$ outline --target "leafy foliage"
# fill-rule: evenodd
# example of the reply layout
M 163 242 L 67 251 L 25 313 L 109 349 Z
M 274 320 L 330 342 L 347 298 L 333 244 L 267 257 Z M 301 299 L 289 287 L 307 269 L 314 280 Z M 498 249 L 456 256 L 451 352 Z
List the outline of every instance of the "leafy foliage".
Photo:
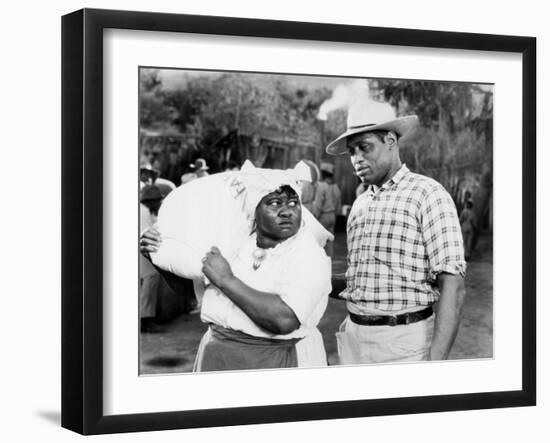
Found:
M 285 82 L 280 76 L 262 75 L 251 75 L 245 76 L 228 73 L 217 76 L 190 76 L 182 89 L 162 90 L 156 82 L 152 73 L 142 76 L 141 112 L 140 119 L 142 126 L 157 128 L 170 126 L 197 139 L 201 149 L 207 148 L 236 127 L 248 133 L 260 132 L 266 129 L 290 136 L 300 136 L 316 134 L 315 117 L 319 106 L 331 93 L 328 89 L 310 91 L 303 88 L 294 88 Z
M 393 104 L 401 115 L 410 114 L 417 114 L 422 127 L 409 142 L 404 143 L 402 157 L 418 171 L 425 172 L 446 184 L 445 179 L 450 180 L 457 175 L 463 175 L 464 171 L 480 171 L 492 162 L 492 88 L 466 83 L 396 80 L 384 79 L 371 82 L 371 87 L 379 97 Z

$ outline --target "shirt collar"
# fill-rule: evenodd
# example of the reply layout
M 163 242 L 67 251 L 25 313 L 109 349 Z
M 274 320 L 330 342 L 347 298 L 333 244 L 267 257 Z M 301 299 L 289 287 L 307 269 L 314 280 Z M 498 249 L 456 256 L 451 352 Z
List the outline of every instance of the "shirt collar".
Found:
M 409 171 L 408 167 L 403 163 L 402 165 L 391 178 L 387 181 L 381 186 L 379 186 L 372 184 L 367 188 L 367 192 L 373 195 L 377 193 L 381 190 L 385 190 L 398 183 L 404 178 Z

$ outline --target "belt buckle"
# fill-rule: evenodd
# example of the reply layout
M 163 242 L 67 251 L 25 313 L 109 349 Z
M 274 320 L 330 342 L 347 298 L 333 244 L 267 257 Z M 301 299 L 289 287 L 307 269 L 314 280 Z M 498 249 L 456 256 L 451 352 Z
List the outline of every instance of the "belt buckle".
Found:
M 393 315 L 390 315 L 388 319 L 388 325 L 392 327 L 398 325 L 398 321 L 397 316 Z

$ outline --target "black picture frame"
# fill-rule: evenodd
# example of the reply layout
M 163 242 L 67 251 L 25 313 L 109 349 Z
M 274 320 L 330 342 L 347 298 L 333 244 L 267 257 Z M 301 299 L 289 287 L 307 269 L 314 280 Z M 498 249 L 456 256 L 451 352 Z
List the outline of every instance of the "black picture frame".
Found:
M 83 434 L 94 434 L 328 419 L 536 405 L 536 166 L 535 162 L 536 120 L 536 38 L 342 25 L 155 13 L 84 9 L 64 16 L 62 22 L 62 426 Z M 494 51 L 522 54 L 522 131 L 522 194 L 523 198 L 522 267 L 522 389 L 513 391 L 476 393 L 279 405 L 105 416 L 102 408 L 103 400 L 103 270 L 103 184 L 102 112 L 103 98 L 103 31 L 110 28 L 119 29 L 309 40 L 418 47 Z

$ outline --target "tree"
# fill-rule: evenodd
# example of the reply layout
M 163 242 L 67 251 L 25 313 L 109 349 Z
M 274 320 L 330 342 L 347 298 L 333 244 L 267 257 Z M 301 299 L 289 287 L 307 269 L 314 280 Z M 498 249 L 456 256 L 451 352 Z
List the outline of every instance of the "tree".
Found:
M 371 87 L 379 97 L 389 102 L 397 108 L 399 114 L 414 114 L 418 115 L 422 128 L 416 136 L 414 152 L 403 153 L 413 158 L 418 169 L 439 169 L 439 176 L 448 175 L 453 166 L 470 165 L 481 169 L 484 164 L 492 162 L 492 137 L 488 137 L 492 129 L 492 89 L 466 83 L 381 79 L 371 82 Z
M 153 126 L 155 122 L 169 120 L 169 115 L 170 109 L 165 106 L 165 99 L 162 90 L 162 82 L 160 78 L 158 69 L 141 69 L 139 73 L 140 103 L 140 123 L 141 127 L 149 127 Z
M 312 90 L 297 86 L 286 76 L 259 74 L 224 73 L 220 75 L 189 75 L 182 72 L 186 78 L 177 89 L 165 89 L 157 72 L 148 69 L 140 82 L 141 90 L 141 100 L 140 119 L 142 126 L 166 130 L 173 128 L 193 142 L 196 150 L 216 164 L 222 165 L 228 156 L 226 151 L 217 153 L 218 142 L 229 134 L 242 132 L 251 136 L 269 133 L 290 144 L 298 140 L 308 140 L 320 145 L 320 132 L 316 118 L 319 106 L 331 94 L 327 88 L 320 88 Z

